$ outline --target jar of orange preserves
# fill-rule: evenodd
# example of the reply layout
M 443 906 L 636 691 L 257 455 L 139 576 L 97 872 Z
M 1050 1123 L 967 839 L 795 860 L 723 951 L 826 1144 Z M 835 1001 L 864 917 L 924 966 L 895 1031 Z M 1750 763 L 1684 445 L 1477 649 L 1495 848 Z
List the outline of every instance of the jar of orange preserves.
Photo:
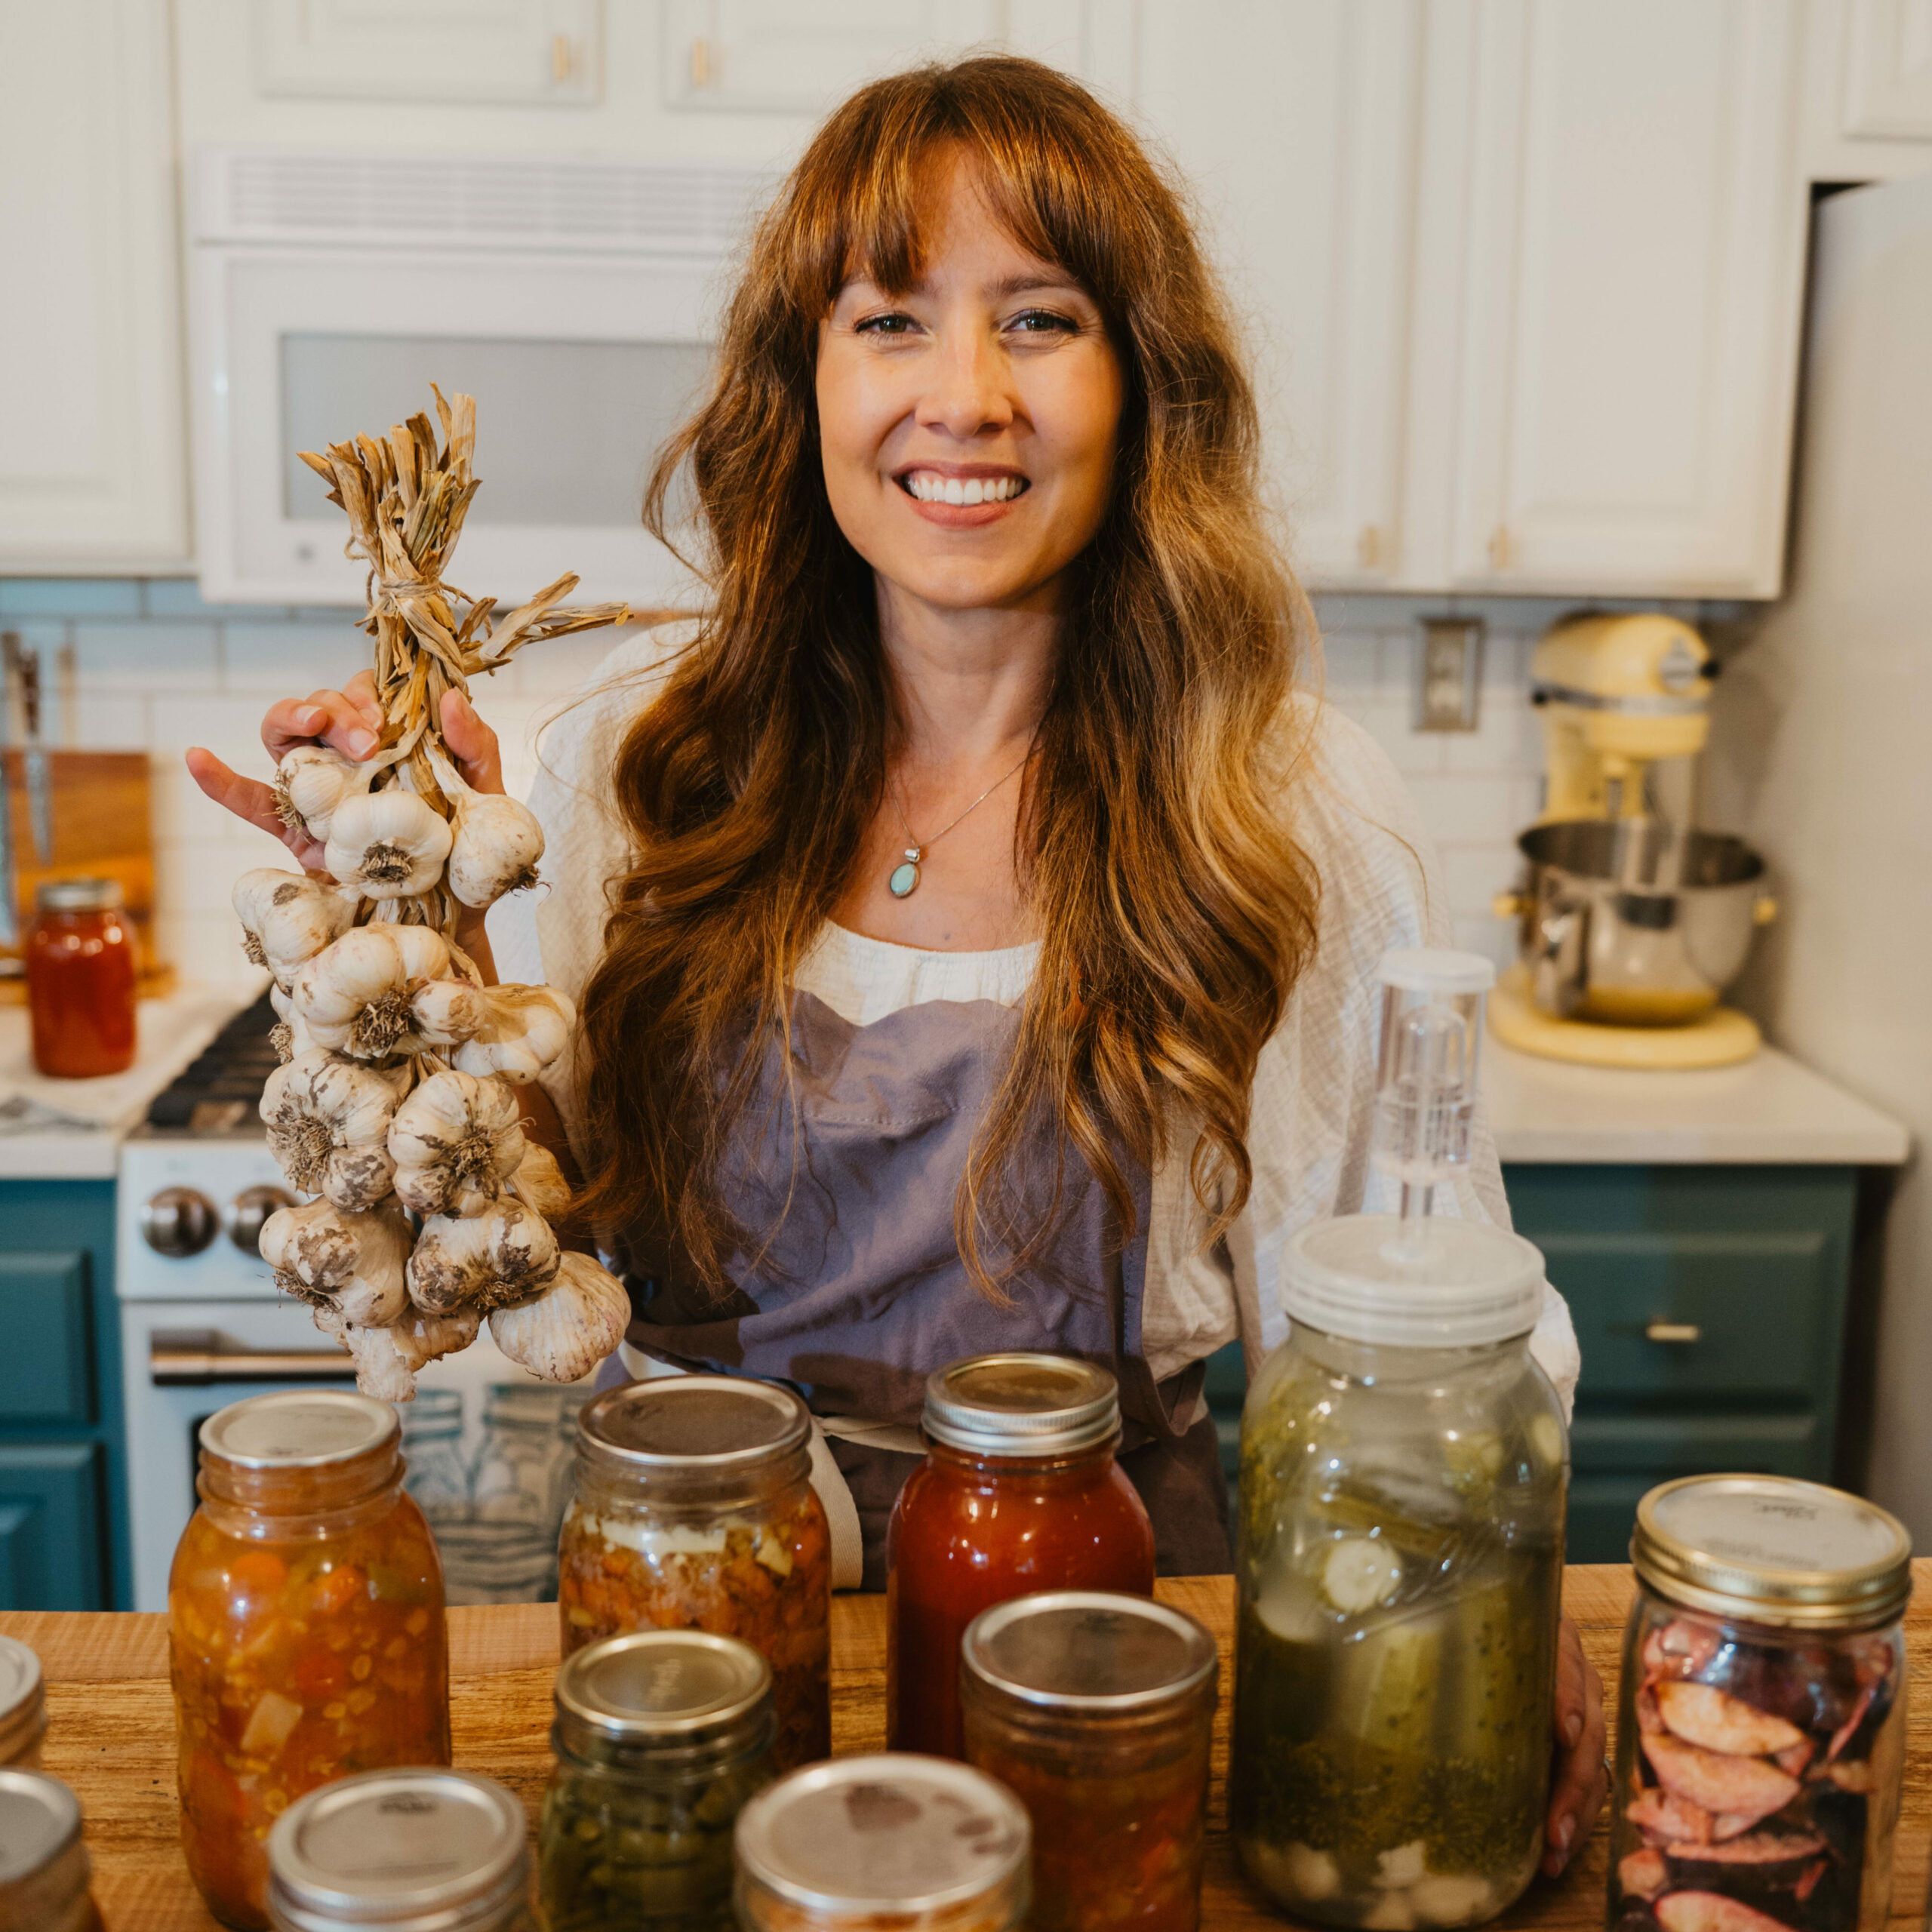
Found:
M 184 1847 L 190 1872 L 214 1917 L 233 1928 L 267 1927 L 268 1834 L 278 1815 L 299 1795 L 354 1771 L 451 1762 L 444 1583 L 435 1543 L 420 1511 L 403 1490 L 399 1423 L 390 1405 L 346 1390 L 291 1390 L 254 1397 L 226 1407 L 202 1424 L 198 1507 L 177 1546 L 169 1585 L 170 1624 Z
M 89 1078 L 125 1071 L 136 1058 L 137 946 L 118 882 L 107 878 L 75 878 L 46 881 L 37 889 L 35 917 L 26 938 L 26 966 L 33 1056 L 38 1072 L 50 1077 Z

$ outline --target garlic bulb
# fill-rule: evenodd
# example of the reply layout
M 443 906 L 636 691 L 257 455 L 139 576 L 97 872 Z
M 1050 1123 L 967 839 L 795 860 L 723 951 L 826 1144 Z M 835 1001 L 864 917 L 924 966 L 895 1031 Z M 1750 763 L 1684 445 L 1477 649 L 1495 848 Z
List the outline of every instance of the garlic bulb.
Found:
M 388 1131 L 388 1151 L 394 1163 L 394 1189 L 404 1205 L 418 1214 L 466 1217 L 478 1214 L 499 1195 L 525 1156 L 526 1143 L 520 1124 L 520 1106 L 508 1087 L 497 1080 L 481 1080 L 461 1072 L 443 1071 L 423 1081 L 397 1109 Z
M 468 785 L 448 758 L 432 746 L 428 756 L 438 784 L 451 802 L 454 820 L 454 836 L 447 863 L 446 881 L 456 899 L 470 908 L 487 908 L 506 892 L 528 888 L 537 882 L 536 866 L 545 848 L 542 825 L 527 806 L 506 795 L 478 793 Z
M 252 964 L 268 968 L 278 985 L 286 986 L 297 969 L 353 925 L 357 908 L 356 895 L 345 892 L 329 881 L 274 868 L 257 868 L 244 874 L 233 888 L 232 903 L 244 928 L 244 948 Z
M 334 810 L 323 860 L 328 872 L 346 885 L 353 884 L 367 897 L 380 900 L 414 897 L 429 891 L 438 882 L 453 841 L 451 825 L 424 799 L 413 792 L 395 788 L 374 792 L 356 792 L 342 798 Z
M 272 982 L 269 990 L 271 1004 L 278 1017 L 277 1024 L 270 1030 L 269 1039 L 282 1063 L 286 1064 L 295 1057 L 312 1049 L 314 1045 L 300 1016 L 296 1013 L 291 996 Z
M 411 1239 L 408 1219 L 392 1199 L 368 1212 L 346 1212 L 325 1199 L 278 1211 L 265 1223 L 258 1245 L 262 1257 L 274 1270 L 277 1287 L 355 1326 L 381 1325 L 401 1316 L 408 1306 L 405 1268 Z
M 371 774 L 331 747 L 313 743 L 298 745 L 284 755 L 277 768 L 273 790 L 277 814 L 285 824 L 321 842 L 328 838 L 334 814 L 344 795 L 365 787 Z
M 508 985 L 485 989 L 488 1018 L 475 1035 L 451 1056 L 458 1069 L 480 1076 L 494 1075 L 518 1085 L 536 1080 L 561 1057 L 568 1046 L 575 1023 L 574 1008 L 565 996 L 547 986 Z
M 547 1285 L 558 1272 L 559 1251 L 554 1235 L 544 1220 L 514 1198 L 506 1195 L 490 1202 L 474 1217 L 434 1216 L 426 1219 L 406 1269 L 410 1298 L 425 1313 L 442 1314 L 462 1305 L 475 1306 L 485 1312 L 528 1298 Z
M 347 1348 L 354 1361 L 358 1389 L 364 1394 L 396 1404 L 412 1401 L 416 1390 L 413 1370 L 393 1340 L 394 1330 L 387 1325 L 363 1326 L 349 1324 L 330 1307 L 322 1304 L 314 1308 L 312 1317 L 316 1328 Z
M 534 1300 L 490 1313 L 491 1336 L 504 1355 L 543 1380 L 559 1383 L 574 1382 L 594 1369 L 618 1346 L 630 1319 L 630 1304 L 626 1289 L 592 1258 L 577 1252 L 563 1254 L 554 1281 Z
M 293 1185 L 306 1192 L 320 1192 L 337 1208 L 365 1211 L 392 1192 L 395 1164 L 387 1146 L 391 1121 L 412 1075 L 407 1066 L 387 1072 L 351 1063 L 316 1048 L 277 1068 L 266 1082 L 259 1111 L 267 1127 L 270 1149 Z
M 410 998 L 411 1031 L 428 1046 L 440 1051 L 469 1040 L 481 1027 L 488 1016 L 481 989 L 464 980 L 432 980 L 420 987 Z
M 291 988 L 294 1008 L 315 1043 L 361 1060 L 420 1051 L 430 1043 L 417 1035 L 411 1001 L 426 982 L 444 978 L 451 964 L 448 944 L 429 927 L 384 924 L 361 927 L 346 934 L 299 971 Z
M 562 1174 L 555 1157 L 547 1147 L 534 1140 L 527 1141 L 523 1158 L 509 1180 L 510 1189 L 516 1197 L 552 1223 L 565 1217 L 571 1204 L 571 1189 Z

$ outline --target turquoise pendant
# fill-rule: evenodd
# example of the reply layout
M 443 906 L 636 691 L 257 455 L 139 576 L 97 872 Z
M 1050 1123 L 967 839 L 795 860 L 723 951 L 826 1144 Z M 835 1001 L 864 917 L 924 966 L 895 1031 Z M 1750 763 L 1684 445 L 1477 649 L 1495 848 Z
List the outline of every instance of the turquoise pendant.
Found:
M 888 888 L 895 897 L 903 899 L 910 895 L 919 883 L 920 875 L 918 861 L 921 855 L 921 848 L 906 848 L 906 861 L 894 869 L 888 879 Z

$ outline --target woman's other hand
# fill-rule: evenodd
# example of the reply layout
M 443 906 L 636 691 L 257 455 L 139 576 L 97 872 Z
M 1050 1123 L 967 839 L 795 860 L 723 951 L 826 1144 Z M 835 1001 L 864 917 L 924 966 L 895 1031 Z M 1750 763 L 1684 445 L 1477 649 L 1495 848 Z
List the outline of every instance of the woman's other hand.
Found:
M 1583 1654 L 1578 1627 L 1567 1615 L 1560 1620 L 1555 1711 L 1555 1759 L 1546 1832 L 1545 1875 L 1554 1877 L 1561 1873 L 1577 1847 L 1588 1837 L 1609 1790 L 1605 1756 L 1607 1730 L 1601 1675 Z

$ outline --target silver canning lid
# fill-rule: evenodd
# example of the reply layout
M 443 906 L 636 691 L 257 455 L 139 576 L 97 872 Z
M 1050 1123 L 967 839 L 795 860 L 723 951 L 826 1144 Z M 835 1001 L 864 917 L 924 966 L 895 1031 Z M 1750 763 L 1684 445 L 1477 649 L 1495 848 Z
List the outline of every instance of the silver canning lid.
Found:
M 1121 1426 L 1117 1384 L 1109 1371 L 1078 1358 L 1040 1353 L 1012 1352 L 968 1358 L 933 1373 L 928 1379 L 921 1426 L 929 1438 L 950 1447 L 986 1456 L 1029 1457 L 1069 1454 L 1110 1441 Z
M 401 1433 L 395 1410 L 386 1402 L 347 1390 L 289 1389 L 247 1398 L 220 1410 L 201 1423 L 198 1441 L 205 1453 L 242 1469 L 272 1469 L 319 1467 L 346 1461 L 371 1452 Z
M 1031 1833 L 1026 1810 L 1005 1786 L 966 1764 L 918 1755 L 894 1753 L 837 1760 L 796 1770 L 755 1797 L 739 1816 L 734 1841 L 742 1886 L 755 1884 L 793 1907 L 818 1915 L 907 1915 L 971 1903 L 1018 1886 L 1014 1918 L 1023 1908 Z
M 445 1768 L 368 1770 L 323 1786 L 297 1800 L 276 1820 L 268 1839 L 270 1914 L 275 1923 L 294 1932 L 328 1932 L 342 1925 L 381 1926 L 398 1932 L 447 1932 L 478 1922 L 522 1894 L 527 1882 L 526 1819 L 521 1802 L 504 1787 L 487 1778 Z
M 1061 1591 L 1035 1593 L 1008 1601 L 981 1612 L 968 1627 L 961 1642 L 961 1666 L 968 1681 L 1040 1710 L 1098 1717 L 1150 1715 L 1194 1701 L 1215 1682 L 1218 1660 L 1214 1638 L 1195 1618 L 1154 1601 L 1111 1592 Z
M 125 904 L 125 893 L 120 883 L 115 879 L 97 877 L 72 877 L 45 881 L 36 888 L 35 903 L 38 912 L 66 912 L 117 909 Z
M 772 1678 L 770 1666 L 760 1654 L 737 1639 L 696 1630 L 663 1629 L 618 1635 L 576 1651 L 560 1666 L 553 1693 L 560 1722 L 579 1727 L 600 1740 L 621 1745 L 688 1747 L 724 1741 L 758 1724 L 771 1704 Z
M 1902 1524 L 1878 1506 L 1825 1485 L 1776 1475 L 1721 1475 L 1684 1478 L 1651 1490 L 1638 1506 L 1630 1555 L 1639 1578 L 1657 1592 L 1687 1607 L 1741 1620 L 1810 1629 L 1869 1627 L 1891 1621 L 1903 1612 L 1912 1594 L 1909 1536 Z
M 11 1764 L 27 1754 L 45 1730 L 45 1684 L 41 1665 L 35 1653 L 26 1644 L 9 1637 L 0 1636 L 0 1764 Z
M 580 1411 L 577 1426 L 579 1450 L 592 1460 L 645 1475 L 680 1472 L 724 1475 L 748 1470 L 803 1450 L 811 1433 L 809 1411 L 795 1392 L 778 1384 L 728 1376 L 691 1374 L 656 1377 L 611 1390 Z
M 60 1780 L 40 1773 L 8 1767 L 0 1770 L 0 1905 L 10 1923 L 23 1928 L 51 1924 L 84 1894 L 89 1881 L 89 1859 L 82 1838 L 82 1809 L 74 1793 Z

